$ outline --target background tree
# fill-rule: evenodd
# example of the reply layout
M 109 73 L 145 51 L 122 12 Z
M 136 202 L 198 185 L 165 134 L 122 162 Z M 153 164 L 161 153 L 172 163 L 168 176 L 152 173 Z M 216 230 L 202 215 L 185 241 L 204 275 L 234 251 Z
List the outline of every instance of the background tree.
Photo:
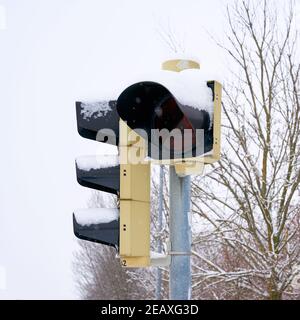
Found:
M 198 214 L 207 227 L 195 241 L 197 243 L 194 268 L 198 270 L 193 279 L 199 279 L 194 285 L 195 290 L 199 292 L 205 289 L 217 298 L 249 298 L 272 299 L 292 298 L 298 296 L 290 285 L 299 271 L 299 186 L 300 178 L 299 119 L 300 105 L 299 74 L 300 68 L 297 49 L 297 38 L 293 2 L 284 2 L 285 7 L 279 7 L 278 2 L 266 1 L 237 1 L 234 7 L 228 8 L 228 23 L 230 28 L 227 37 L 229 45 L 221 45 L 231 59 L 232 71 L 232 81 L 227 82 L 224 89 L 223 112 L 223 151 L 221 161 L 208 170 L 204 178 L 196 178 L 193 182 L 193 198 L 194 212 Z M 287 11 L 286 4 L 291 4 Z

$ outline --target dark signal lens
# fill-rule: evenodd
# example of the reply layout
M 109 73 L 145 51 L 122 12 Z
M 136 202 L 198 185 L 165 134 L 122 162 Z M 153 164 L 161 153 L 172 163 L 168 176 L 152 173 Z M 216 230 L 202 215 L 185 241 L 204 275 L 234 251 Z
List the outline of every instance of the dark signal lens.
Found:
M 183 153 L 192 150 L 193 146 L 195 146 L 196 140 L 195 130 L 190 122 L 180 109 L 177 102 L 173 96 L 169 95 L 156 104 L 154 111 L 154 128 L 160 130 L 167 129 L 168 132 L 161 133 L 161 143 L 164 144 L 168 139 L 170 149 L 177 153 Z M 173 130 L 178 129 L 180 130 Z

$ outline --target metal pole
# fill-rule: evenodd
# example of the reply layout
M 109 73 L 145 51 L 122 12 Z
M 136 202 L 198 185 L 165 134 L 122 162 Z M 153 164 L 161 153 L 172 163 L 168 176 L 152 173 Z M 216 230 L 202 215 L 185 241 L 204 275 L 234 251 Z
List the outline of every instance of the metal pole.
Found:
M 169 181 L 170 185 L 170 230 L 171 252 L 170 277 L 169 290 L 170 300 L 190 300 L 191 284 L 190 255 L 191 249 L 191 230 L 189 218 L 190 212 L 190 177 L 179 177 L 176 173 L 174 166 L 170 166 L 170 177 Z
M 158 252 L 161 253 L 162 251 L 162 246 L 161 235 L 163 215 L 162 216 L 163 204 L 163 167 L 164 166 L 160 165 L 160 177 L 159 196 L 159 201 L 158 220 L 158 231 L 159 235 L 158 244 Z M 156 300 L 161 300 L 162 298 L 162 273 L 160 267 L 157 267 L 157 276 L 156 295 Z

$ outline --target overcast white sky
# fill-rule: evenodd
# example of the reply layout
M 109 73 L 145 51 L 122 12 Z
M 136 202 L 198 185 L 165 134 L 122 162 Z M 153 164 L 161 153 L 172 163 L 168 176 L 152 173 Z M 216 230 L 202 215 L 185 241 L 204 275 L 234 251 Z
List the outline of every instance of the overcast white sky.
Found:
M 72 228 L 72 211 L 77 208 L 85 208 L 91 191 L 77 184 L 74 163 L 75 156 L 103 152 L 101 145 L 81 138 L 77 133 L 74 102 L 78 100 L 99 99 L 127 77 L 135 73 L 153 71 L 171 52 L 160 39 L 157 30 L 170 25 L 179 39 L 185 38 L 186 54 L 199 57 L 203 67 L 207 68 L 214 74 L 220 74 L 224 64 L 222 53 L 210 39 L 207 30 L 216 35 L 223 37 L 224 22 L 223 17 L 224 5 L 232 1 L 212 0 L 208 1 L 190 0 L 112 1 L 88 0 L 0 0 L 0 87 L 1 124 L 0 131 L 1 156 L 0 161 L 0 282 L 0 299 L 62 299 L 78 297 L 74 287 L 71 265 L 76 243 Z

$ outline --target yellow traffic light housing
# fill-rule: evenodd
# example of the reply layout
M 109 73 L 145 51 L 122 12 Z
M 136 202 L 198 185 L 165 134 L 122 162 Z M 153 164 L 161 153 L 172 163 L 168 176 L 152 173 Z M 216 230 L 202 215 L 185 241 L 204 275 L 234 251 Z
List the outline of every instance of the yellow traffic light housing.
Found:
M 150 265 L 150 167 L 150 163 L 132 163 L 132 159 L 137 155 L 143 160 L 146 156 L 146 142 L 136 133 L 128 127 L 124 121 L 120 120 L 120 145 L 119 149 L 120 157 L 120 244 L 119 253 L 121 260 L 122 266 L 127 267 L 145 267 Z M 141 145 L 132 144 L 138 140 Z

